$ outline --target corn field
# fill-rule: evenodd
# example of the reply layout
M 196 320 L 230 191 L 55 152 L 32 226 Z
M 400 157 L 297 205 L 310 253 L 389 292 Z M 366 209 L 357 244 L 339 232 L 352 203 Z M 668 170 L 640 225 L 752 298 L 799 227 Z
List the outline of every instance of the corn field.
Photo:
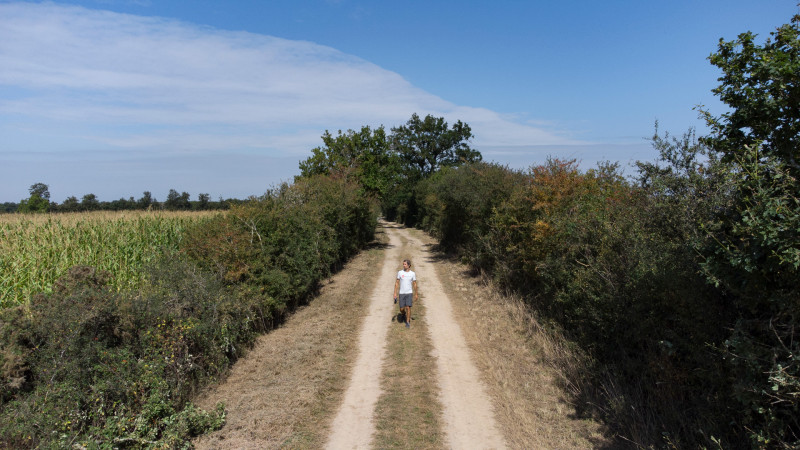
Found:
M 24 215 L 20 214 L 0 215 L 0 308 L 26 303 L 33 294 L 51 291 L 55 281 L 75 265 L 87 265 L 111 272 L 113 279 L 112 284 L 117 291 L 137 288 L 143 280 L 142 266 L 160 255 L 177 249 L 187 225 L 217 213 L 213 212 L 97 212 L 92 213 L 48 214 Z

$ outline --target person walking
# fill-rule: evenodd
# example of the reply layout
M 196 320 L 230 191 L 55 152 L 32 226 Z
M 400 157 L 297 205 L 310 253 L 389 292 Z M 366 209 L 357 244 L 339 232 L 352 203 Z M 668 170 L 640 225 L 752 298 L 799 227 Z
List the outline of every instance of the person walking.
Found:
M 411 318 L 410 314 L 413 301 L 418 300 L 417 280 L 415 272 L 411 270 L 411 261 L 405 258 L 402 263 L 403 265 L 403 270 L 398 271 L 394 289 L 394 294 L 393 296 L 395 303 L 399 303 L 400 315 L 405 317 L 406 328 L 410 328 L 410 322 Z

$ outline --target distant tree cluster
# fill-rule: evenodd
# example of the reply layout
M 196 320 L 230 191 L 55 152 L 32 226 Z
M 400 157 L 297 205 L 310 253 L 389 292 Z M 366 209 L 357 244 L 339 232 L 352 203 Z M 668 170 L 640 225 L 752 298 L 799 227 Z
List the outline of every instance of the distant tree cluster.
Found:
M 322 137 L 325 146 L 312 149 L 312 156 L 300 162 L 301 175 L 296 179 L 322 174 L 341 176 L 359 183 L 364 190 L 380 199 L 382 209 L 385 217 L 391 220 L 397 219 L 408 224 L 414 224 L 416 208 L 413 192 L 417 184 L 442 169 L 482 161 L 482 155 L 467 143 L 473 136 L 470 126 L 458 120 L 451 126 L 442 118 L 429 115 L 422 119 L 415 112 L 404 125 L 392 128 L 388 136 L 383 126 L 373 130 L 368 126 L 363 126 L 360 131 L 349 130 L 345 133 L 339 130 L 337 137 L 326 131 Z
M 21 200 L 19 204 L 8 202 L 3 203 L 1 213 L 71 212 L 102 211 L 149 210 L 191 211 L 228 209 L 232 205 L 238 203 L 242 200 L 234 199 L 211 201 L 208 193 L 202 193 L 197 196 L 197 200 L 190 200 L 190 194 L 186 192 L 179 193 L 171 188 L 165 202 L 159 202 L 150 191 L 144 191 L 142 196 L 138 200 L 131 196 L 127 199 L 122 198 L 111 201 L 100 201 L 95 194 L 90 193 L 85 195 L 80 199 L 74 196 L 70 196 L 60 203 L 50 201 L 49 185 L 39 182 L 30 186 L 29 191 L 30 196 L 26 199 Z

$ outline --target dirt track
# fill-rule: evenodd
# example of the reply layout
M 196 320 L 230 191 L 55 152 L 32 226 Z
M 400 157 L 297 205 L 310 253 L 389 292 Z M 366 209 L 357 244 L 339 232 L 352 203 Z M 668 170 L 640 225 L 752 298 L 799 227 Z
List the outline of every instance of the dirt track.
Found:
M 194 441 L 196 448 L 336 448 L 600 448 L 606 443 L 600 427 L 593 421 L 577 417 L 558 386 L 559 375 L 544 362 L 549 347 L 531 333 L 531 319 L 517 303 L 504 300 L 467 273 L 464 267 L 431 252 L 433 241 L 422 233 L 386 223 L 379 228 L 378 243 L 349 262 L 345 268 L 326 282 L 312 303 L 298 310 L 279 328 L 259 338 L 248 354 L 234 365 L 227 378 L 196 397 L 197 405 L 209 409 L 219 402 L 226 403 L 227 423 L 222 429 Z M 397 308 L 391 300 L 395 277 L 403 258 L 411 258 L 419 279 L 420 299 L 412 312 L 412 326 L 409 330 L 391 319 Z M 398 395 L 397 374 L 407 388 Z
M 431 254 L 421 242 L 402 229 L 391 229 L 389 248 L 386 252 L 379 282 L 371 296 L 370 312 L 364 319 L 359 346 L 359 355 L 342 405 L 333 423 L 332 432 L 327 449 L 369 448 L 374 430 L 372 417 L 375 405 L 381 393 L 379 382 L 383 362 L 386 332 L 395 309 L 389 300 L 400 260 L 409 256 L 414 263 L 413 269 L 417 273 L 419 288 L 423 294 L 419 300 L 425 303 L 427 315 L 424 319 L 431 334 L 439 384 L 440 398 L 444 412 L 445 440 L 448 448 L 505 448 L 504 443 L 495 423 L 492 406 L 469 355 L 469 351 L 460 329 L 453 317 L 451 303 L 443 289 L 436 272 L 431 266 L 434 262 Z M 410 333 L 420 331 L 416 326 L 406 331 Z M 398 235 L 403 236 L 403 246 Z

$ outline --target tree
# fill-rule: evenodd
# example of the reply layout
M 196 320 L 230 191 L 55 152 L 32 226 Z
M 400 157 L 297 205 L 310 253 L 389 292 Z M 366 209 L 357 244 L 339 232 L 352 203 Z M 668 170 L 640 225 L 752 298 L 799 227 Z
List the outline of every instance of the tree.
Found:
M 135 209 L 137 204 L 133 197 L 129 197 L 127 200 L 123 198 L 118 199 L 102 205 L 102 209 L 109 209 L 115 211 L 130 210 Z
M 61 203 L 60 210 L 64 212 L 76 212 L 80 210 L 79 200 L 74 196 L 70 196 Z
M 701 224 L 706 240 L 697 248 L 703 260 L 701 265 L 709 281 L 726 293 L 737 319 L 721 351 L 735 376 L 733 397 L 743 405 L 741 418 L 736 421 L 749 433 L 754 446 L 794 448 L 800 446 L 800 426 L 798 422 L 800 381 L 800 340 L 796 338 L 800 325 L 800 192 L 798 156 L 800 149 L 800 19 L 799 15 L 781 27 L 762 45 L 755 44 L 753 33 L 743 33 L 733 42 L 720 41 L 718 51 L 709 57 L 711 63 L 724 71 L 719 86 L 713 90 L 731 110 L 717 117 L 702 111 L 712 132 L 703 141 L 720 156 L 718 165 L 709 168 L 712 173 L 723 173 L 729 200 L 725 207 L 717 208 L 711 218 Z
M 137 207 L 140 209 L 147 209 L 155 202 L 150 191 L 144 191 L 142 196 L 137 202 Z
M 43 183 L 35 183 L 29 187 L 29 192 L 31 196 L 35 195 L 41 198 L 49 200 L 50 196 L 49 190 L 49 186 Z
M 390 151 L 387 137 L 382 126 L 373 131 L 369 126 L 363 126 L 360 131 L 348 130 L 345 134 L 340 130 L 337 136 L 333 136 L 326 130 L 322 137 L 324 146 L 312 149 L 313 155 L 300 163 L 301 177 L 308 177 L 320 174 L 337 174 L 356 181 L 368 192 L 382 198 L 394 187 L 398 179 L 401 166 L 398 157 Z
M 168 194 L 167 199 L 164 204 L 166 209 L 171 210 L 187 210 L 191 209 L 191 205 L 189 200 L 190 196 L 187 192 L 182 192 L 180 195 L 175 189 L 170 189 Z
M 95 194 L 90 193 L 83 196 L 80 204 L 81 210 L 86 211 L 92 211 L 99 210 L 101 206 L 100 203 Z
M 470 126 L 458 120 L 450 129 L 444 119 L 427 115 L 422 121 L 415 112 L 406 124 L 392 129 L 392 146 L 404 162 L 412 171 L 412 176 L 416 175 L 420 178 L 426 178 L 443 166 L 455 166 L 470 162 L 479 162 L 482 158 L 480 152 L 471 148 L 466 142 L 473 137 Z
M 198 196 L 198 204 L 197 206 L 199 210 L 204 210 L 209 209 L 209 201 L 210 195 L 207 193 L 200 193 Z
M 50 196 L 48 184 L 40 183 L 36 183 L 30 186 L 29 191 L 30 197 L 20 202 L 18 209 L 21 212 L 47 212 L 50 208 L 50 204 L 49 200 Z
M 771 33 L 772 38 L 760 46 L 755 43 L 756 35 L 750 32 L 740 34 L 736 40 L 727 42 L 720 39 L 718 51 L 709 57 L 710 62 L 721 69 L 723 74 L 719 79 L 720 85 L 712 91 L 726 104 L 730 107 L 731 111 L 715 117 L 705 110 L 700 109 L 713 133 L 705 139 L 709 146 L 724 154 L 726 160 L 730 160 L 746 148 L 760 146 L 761 155 L 775 158 L 787 164 L 795 176 L 800 175 L 800 164 L 798 157 L 800 144 L 800 15 L 796 15 L 786 24 Z

